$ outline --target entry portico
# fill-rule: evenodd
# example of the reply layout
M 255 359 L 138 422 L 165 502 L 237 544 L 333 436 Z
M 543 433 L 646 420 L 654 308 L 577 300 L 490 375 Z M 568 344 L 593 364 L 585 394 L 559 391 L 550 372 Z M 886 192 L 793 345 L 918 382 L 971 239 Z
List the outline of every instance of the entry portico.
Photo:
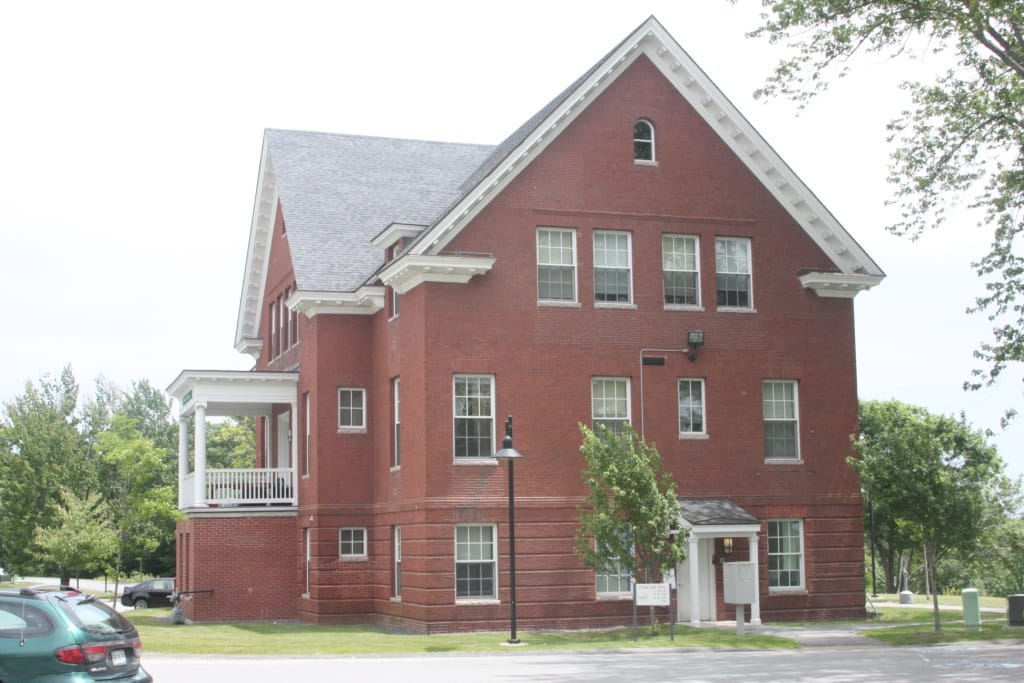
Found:
M 297 439 L 292 438 L 294 417 L 297 413 L 298 372 L 210 371 L 184 370 L 166 390 L 178 402 L 179 446 L 179 509 L 184 510 L 217 507 L 232 507 L 242 504 L 296 504 Z M 211 469 L 207 467 L 206 422 L 208 417 L 225 417 L 255 416 L 263 419 L 262 432 L 268 456 L 262 467 L 247 469 Z M 194 465 L 190 470 L 188 429 L 190 419 L 194 419 Z
M 755 595 L 751 610 L 751 624 L 761 624 L 758 561 L 758 540 L 761 527 L 759 521 L 729 499 L 680 499 L 682 511 L 681 526 L 688 530 L 688 545 L 686 559 L 676 569 L 679 595 L 677 619 L 682 622 L 688 621 L 692 626 L 700 626 L 702 620 L 711 621 L 716 620 L 716 603 L 715 540 L 719 538 L 746 538 L 749 551 L 748 559 L 755 567 Z

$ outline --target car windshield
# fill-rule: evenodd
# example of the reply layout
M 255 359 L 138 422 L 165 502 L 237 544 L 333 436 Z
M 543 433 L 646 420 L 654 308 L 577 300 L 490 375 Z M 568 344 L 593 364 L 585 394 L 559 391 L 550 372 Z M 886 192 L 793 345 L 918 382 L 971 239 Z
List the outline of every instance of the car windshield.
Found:
M 128 620 L 106 605 L 90 597 L 86 599 L 61 601 L 61 606 L 77 626 L 91 633 L 100 634 L 125 633 L 132 631 L 134 627 Z

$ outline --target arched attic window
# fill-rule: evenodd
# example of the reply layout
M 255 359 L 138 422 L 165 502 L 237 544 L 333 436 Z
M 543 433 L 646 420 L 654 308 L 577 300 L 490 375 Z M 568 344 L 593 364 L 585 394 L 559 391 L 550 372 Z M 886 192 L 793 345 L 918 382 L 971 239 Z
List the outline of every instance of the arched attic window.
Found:
M 638 119 L 633 126 L 633 136 L 634 158 L 635 163 L 642 164 L 652 164 L 656 162 L 655 152 L 654 129 L 653 124 L 649 121 L 645 119 Z

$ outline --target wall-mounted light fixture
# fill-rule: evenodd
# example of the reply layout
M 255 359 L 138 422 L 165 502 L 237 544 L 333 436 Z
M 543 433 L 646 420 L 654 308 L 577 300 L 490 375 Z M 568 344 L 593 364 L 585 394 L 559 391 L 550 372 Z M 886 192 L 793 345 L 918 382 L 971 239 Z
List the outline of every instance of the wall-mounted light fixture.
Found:
M 724 554 L 728 555 L 733 552 L 733 537 L 727 537 L 723 539 L 723 550 Z
M 687 343 L 688 359 L 692 362 L 696 360 L 699 347 L 703 346 L 705 341 L 704 330 L 692 330 L 688 332 Z

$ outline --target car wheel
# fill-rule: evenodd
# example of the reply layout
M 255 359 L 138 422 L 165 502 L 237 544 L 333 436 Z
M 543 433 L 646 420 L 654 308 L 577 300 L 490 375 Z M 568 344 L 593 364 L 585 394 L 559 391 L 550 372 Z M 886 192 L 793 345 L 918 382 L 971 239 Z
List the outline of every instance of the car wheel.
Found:
M 133 603 L 133 607 L 136 609 L 146 609 L 149 607 L 149 603 L 147 599 L 143 598 L 136 598 Z

